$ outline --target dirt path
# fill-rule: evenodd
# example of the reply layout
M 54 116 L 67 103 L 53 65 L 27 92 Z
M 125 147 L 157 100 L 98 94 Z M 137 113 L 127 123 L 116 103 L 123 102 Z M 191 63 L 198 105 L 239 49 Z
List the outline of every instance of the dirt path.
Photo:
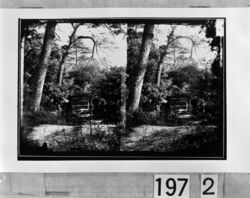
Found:
M 216 127 L 211 125 L 205 126 L 200 127 L 195 125 L 179 126 L 170 127 L 166 126 L 156 126 L 144 125 L 133 128 L 129 135 L 125 137 L 122 137 L 121 142 L 121 151 L 144 151 L 175 152 L 181 149 L 187 149 L 195 147 L 200 147 L 204 143 L 210 141 L 214 141 L 217 137 L 216 131 Z
M 89 125 L 72 126 L 50 125 L 41 125 L 39 126 L 25 129 L 27 140 L 36 143 L 38 147 L 43 147 L 44 143 L 48 149 L 58 152 L 76 150 L 80 148 L 82 151 L 87 150 L 124 151 L 129 151 L 133 152 L 140 151 L 149 151 L 171 153 L 180 152 L 183 150 L 197 150 L 205 145 L 212 143 L 217 141 L 219 137 L 217 127 L 212 125 L 201 126 L 197 125 L 171 126 L 158 126 L 144 125 L 132 128 L 125 137 L 124 135 L 119 139 L 117 135 L 114 133 L 115 125 L 92 125 L 91 130 Z M 206 145 L 204 149 L 207 149 Z

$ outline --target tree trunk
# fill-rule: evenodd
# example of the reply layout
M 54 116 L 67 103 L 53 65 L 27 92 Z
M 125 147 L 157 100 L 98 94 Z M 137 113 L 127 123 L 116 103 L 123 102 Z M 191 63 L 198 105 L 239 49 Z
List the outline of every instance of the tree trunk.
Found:
M 126 88 L 127 90 L 126 83 L 126 73 L 127 72 L 123 71 L 121 73 L 121 102 L 120 111 L 121 115 L 120 124 L 121 128 L 124 129 L 126 128 Z
M 142 87 L 145 74 L 149 55 L 152 44 L 153 33 L 154 29 L 154 25 L 152 24 L 146 24 L 144 28 L 141 47 L 137 66 L 131 80 L 131 85 L 129 88 L 128 110 L 130 113 L 134 112 L 138 109 L 140 100 Z
M 59 65 L 59 69 L 57 77 L 57 84 L 61 86 L 62 84 L 64 69 L 64 61 L 60 61 Z M 63 54 L 62 57 L 64 59 L 65 59 Z
M 78 51 L 76 47 L 75 56 L 75 60 L 76 58 L 75 64 L 76 69 L 78 66 Z
M 24 85 L 25 87 L 24 80 L 24 51 L 25 41 L 26 39 L 24 35 L 22 38 L 21 36 L 20 52 L 20 80 L 19 84 L 20 83 L 19 87 L 20 95 L 20 99 L 19 103 L 20 107 L 20 118 L 22 124 L 23 116 L 23 107 L 24 103 L 23 105 L 24 97 Z
M 62 84 L 64 70 L 64 66 L 65 58 L 67 57 L 68 53 L 69 52 L 65 53 L 62 55 L 62 58 L 59 64 L 59 69 L 57 77 L 57 84 L 61 86 Z
M 176 49 L 174 45 L 174 63 L 173 64 L 175 69 L 176 65 Z
M 158 63 L 157 73 L 156 80 L 156 85 L 159 86 L 160 86 L 162 72 L 164 59 L 168 52 L 169 47 L 173 44 L 174 40 L 173 38 L 174 34 L 175 28 L 172 28 L 172 29 L 169 35 L 168 34 L 168 39 L 166 47 L 164 52 L 161 54 L 160 59 Z
M 158 64 L 157 72 L 156 85 L 159 86 L 160 86 L 161 78 L 162 71 L 163 67 L 163 63 L 164 57 L 167 55 L 165 54 L 161 56 L 160 59 L 159 63 Z
M 75 35 L 77 30 L 80 26 L 82 24 L 78 24 L 75 26 L 71 25 L 73 26 L 73 31 L 69 38 L 69 42 L 67 46 L 65 47 L 65 51 L 63 52 L 61 60 L 59 64 L 59 71 L 57 77 L 57 81 L 58 85 L 62 85 L 63 77 L 64 70 L 64 66 L 65 60 L 69 53 L 69 51 L 71 47 L 74 42 Z
M 41 53 L 37 67 L 38 67 L 35 79 L 34 85 L 35 89 L 31 97 L 29 104 L 29 109 L 33 111 L 39 111 L 42 95 L 44 84 L 48 66 L 48 60 L 50 55 L 54 37 L 55 35 L 55 31 L 56 23 L 54 22 L 48 22 L 45 32 L 43 44 Z

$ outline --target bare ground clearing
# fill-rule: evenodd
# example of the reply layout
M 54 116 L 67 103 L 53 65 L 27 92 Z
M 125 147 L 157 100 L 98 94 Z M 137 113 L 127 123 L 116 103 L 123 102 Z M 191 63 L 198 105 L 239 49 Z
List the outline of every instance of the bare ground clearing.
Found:
M 204 145 L 218 141 L 218 131 L 216 126 L 212 125 L 207 125 L 203 126 L 195 125 L 171 126 L 162 126 L 142 125 L 133 128 L 128 131 L 127 134 L 120 137 L 120 145 L 118 150 L 126 152 L 141 151 L 167 152 L 168 153 L 180 152 L 183 150 L 198 149 Z M 29 140 L 37 142 L 40 147 L 45 143 L 47 148 L 56 152 L 66 151 L 70 148 L 76 149 L 77 147 L 86 148 L 89 144 L 94 144 L 95 150 L 102 149 L 109 151 L 110 146 L 104 146 L 111 143 L 109 138 L 108 140 L 104 138 L 99 140 L 91 139 L 91 136 L 100 133 L 114 136 L 115 125 L 92 125 L 90 128 L 90 125 L 71 126 L 51 125 L 40 125 L 40 126 L 29 128 L 25 130 L 26 136 Z M 117 138 L 112 138 L 112 140 Z M 91 143 L 89 141 L 90 138 Z

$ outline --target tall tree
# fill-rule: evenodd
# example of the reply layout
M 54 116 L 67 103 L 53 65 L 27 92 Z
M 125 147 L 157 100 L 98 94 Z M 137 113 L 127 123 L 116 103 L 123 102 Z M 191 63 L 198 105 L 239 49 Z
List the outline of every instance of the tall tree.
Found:
M 37 67 L 37 72 L 36 76 L 34 80 L 34 85 L 35 89 L 31 96 L 29 103 L 29 107 L 28 108 L 33 111 L 39 111 L 43 90 L 45 80 L 48 67 L 48 62 L 51 51 L 52 46 L 53 44 L 53 40 L 55 36 L 55 32 L 56 22 L 48 22 L 46 28 L 44 37 L 43 44 L 39 60 Z
M 24 49 L 25 41 L 27 36 L 26 31 L 27 25 L 23 23 L 22 25 L 21 23 L 21 36 L 20 53 L 20 59 L 21 57 L 20 64 L 20 69 L 21 73 L 20 80 L 20 92 L 21 96 L 20 101 L 20 111 L 21 109 L 20 114 L 21 121 L 22 123 L 23 113 L 23 107 L 24 95 L 23 91 L 24 93 L 24 83 L 23 85 L 24 79 Z
M 210 45 L 211 50 L 217 52 L 217 54 L 212 64 L 211 65 L 211 70 L 214 76 L 214 79 L 212 83 L 212 87 L 214 91 L 216 99 L 216 107 L 214 113 L 216 117 L 223 118 L 224 101 L 223 101 L 225 96 L 224 95 L 223 87 L 224 85 L 224 73 L 223 68 L 224 64 L 223 62 L 224 48 L 223 50 L 224 44 L 224 30 L 221 34 L 221 35 L 217 33 L 216 28 L 216 23 L 219 21 L 215 20 L 209 20 L 203 27 L 206 31 L 206 37 L 212 39 Z M 219 121 L 219 127 L 223 127 L 224 122 Z
M 172 27 L 172 29 L 169 35 L 168 36 L 167 45 L 161 46 L 162 48 L 162 50 L 158 64 L 157 70 L 156 85 L 159 86 L 160 86 L 162 73 L 163 69 L 164 61 L 165 58 L 168 54 L 173 53 L 174 66 L 176 66 L 176 51 L 179 47 L 179 51 L 180 49 L 182 53 L 188 53 L 190 54 L 188 58 L 186 59 L 189 61 L 193 61 L 193 52 L 196 47 L 202 43 L 207 42 L 202 39 L 200 41 L 196 41 L 192 38 L 189 36 L 175 36 L 174 33 L 175 27 Z M 190 41 L 191 43 L 191 47 L 189 51 L 186 51 L 186 49 L 180 46 L 179 45 L 177 41 L 181 39 L 185 39 Z M 173 50 L 171 53 L 170 48 L 173 48 Z
M 75 41 L 76 40 L 75 37 L 77 29 L 79 28 L 81 24 L 72 24 L 73 30 L 73 31 L 69 37 L 69 40 L 68 45 L 62 47 L 63 49 L 62 57 L 60 62 L 59 65 L 59 73 L 58 71 L 57 81 L 58 85 L 61 85 L 62 83 L 64 70 L 64 66 L 65 60 L 69 53 L 70 49 Z
M 146 24 L 144 27 L 141 46 L 138 59 L 138 62 L 135 69 L 134 68 L 134 73 L 131 79 L 129 88 L 128 107 L 128 111 L 132 113 L 133 112 L 134 112 L 138 109 L 140 100 L 142 87 L 145 74 L 149 55 L 152 44 L 154 25 L 152 24 Z
M 164 59 L 168 53 L 168 50 L 170 47 L 174 42 L 174 32 L 176 27 L 172 27 L 172 29 L 169 35 L 168 34 L 167 44 L 162 51 L 161 56 L 160 54 L 160 59 L 158 63 L 157 74 L 156 81 L 156 85 L 159 86 L 161 81 L 162 69 L 163 69 Z

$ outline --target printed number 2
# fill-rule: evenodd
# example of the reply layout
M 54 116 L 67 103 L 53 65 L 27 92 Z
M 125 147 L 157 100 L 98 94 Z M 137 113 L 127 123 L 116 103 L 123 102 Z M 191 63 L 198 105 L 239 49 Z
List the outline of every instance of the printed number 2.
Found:
M 210 191 L 212 188 L 214 184 L 214 180 L 211 178 L 205 178 L 203 181 L 203 185 L 207 186 L 208 183 L 208 185 L 207 190 L 206 188 L 203 192 L 203 195 L 213 195 L 216 193 L 212 191 Z
M 216 175 L 202 175 L 201 178 L 201 197 L 204 198 L 208 197 L 211 198 L 217 198 L 217 190 L 218 180 L 218 176 Z
M 183 193 L 187 186 L 188 182 L 188 178 L 183 177 L 159 177 L 155 179 L 157 187 L 157 196 L 160 197 L 182 197 L 183 195 Z M 164 186 L 161 185 L 164 184 Z

